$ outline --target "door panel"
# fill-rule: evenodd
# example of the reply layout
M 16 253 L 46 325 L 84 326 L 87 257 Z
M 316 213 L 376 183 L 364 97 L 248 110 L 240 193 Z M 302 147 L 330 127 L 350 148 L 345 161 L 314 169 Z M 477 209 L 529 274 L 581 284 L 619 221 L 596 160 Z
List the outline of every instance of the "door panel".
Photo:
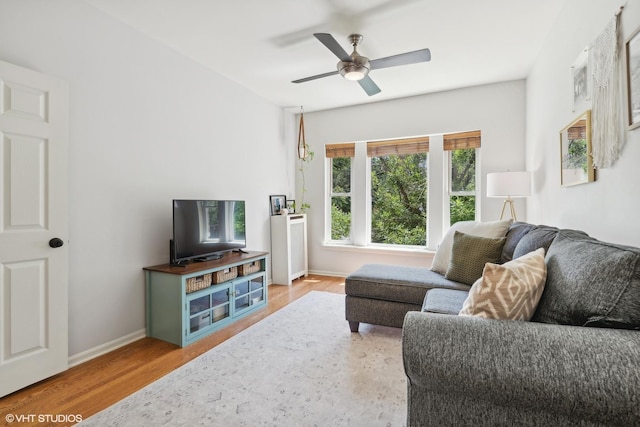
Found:
M 3 322 L 9 329 L 4 332 L 10 337 L 3 356 L 0 360 L 0 363 L 5 363 L 16 357 L 20 357 L 32 352 L 39 352 L 47 347 L 45 326 L 46 322 L 46 290 L 45 275 L 46 266 L 44 260 L 34 260 L 34 261 L 4 264 L 6 275 L 4 282 L 5 292 L 9 294 L 5 300 L 5 318 Z M 32 307 L 28 310 L 22 309 L 24 307 Z
M 0 113 L 6 116 L 21 118 L 43 122 L 47 122 L 47 113 L 48 109 L 47 96 L 47 92 L 38 88 L 31 87 L 13 82 L 7 79 L 3 79 L 0 83 L 0 90 L 3 94 L 3 101 L 0 107 Z
M 68 90 L 66 84 L 54 78 L 0 61 L 0 233 L 0 379 L 0 397 L 67 369 L 68 364 L 68 252 L 66 244 L 58 248 L 50 248 L 48 241 L 56 236 L 67 242 L 67 144 Z
M 5 134 L 3 143 L 5 155 L 5 162 L 3 166 L 8 172 L 9 178 L 6 189 L 3 193 L 4 205 L 8 207 L 9 213 L 6 219 L 5 230 L 22 229 L 38 229 L 42 230 L 46 228 L 45 219 L 45 191 L 46 171 L 43 166 L 47 164 L 46 151 L 47 140 L 40 138 L 10 134 Z

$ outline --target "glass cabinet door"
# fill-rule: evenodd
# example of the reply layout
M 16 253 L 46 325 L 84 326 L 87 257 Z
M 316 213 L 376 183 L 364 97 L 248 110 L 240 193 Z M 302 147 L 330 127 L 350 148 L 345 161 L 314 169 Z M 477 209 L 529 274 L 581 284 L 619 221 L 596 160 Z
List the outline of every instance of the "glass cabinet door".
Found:
M 234 286 L 235 294 L 234 292 L 235 302 L 235 310 L 238 311 L 250 307 L 249 291 L 249 287 L 250 281 L 244 281 L 235 284 Z
M 251 305 L 259 303 L 265 299 L 264 286 L 264 276 L 254 277 L 250 282 L 250 303 Z
M 229 288 L 215 292 L 211 295 L 212 299 L 212 310 L 213 314 L 212 323 L 214 323 L 224 319 L 230 316 L 230 309 L 229 292 Z
M 262 302 L 266 299 L 265 290 L 265 282 L 264 275 L 259 275 L 244 281 L 236 283 L 234 287 L 235 292 L 234 297 L 235 302 L 234 307 L 237 312 L 248 308 L 255 304 Z
M 190 330 L 191 335 L 215 323 L 227 318 L 231 316 L 230 309 L 230 297 L 229 288 L 228 286 L 221 289 L 209 288 L 206 295 L 200 296 L 192 299 L 188 301 Z

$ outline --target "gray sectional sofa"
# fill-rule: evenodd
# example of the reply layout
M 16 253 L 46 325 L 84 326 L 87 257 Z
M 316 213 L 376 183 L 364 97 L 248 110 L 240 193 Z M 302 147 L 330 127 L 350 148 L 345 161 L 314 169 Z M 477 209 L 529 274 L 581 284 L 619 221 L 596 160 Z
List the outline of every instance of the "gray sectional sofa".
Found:
M 640 249 L 607 243 L 592 238 L 582 232 L 516 222 L 509 227 L 500 261 L 504 262 L 545 246 L 547 275 L 544 291 L 531 321 L 497 320 L 458 315 L 470 287 L 447 279 L 430 269 L 367 264 L 346 279 L 346 317 L 353 331 L 357 331 L 359 322 L 403 327 L 403 359 L 408 382 L 407 426 L 511 426 L 516 425 L 547 426 L 640 426 Z

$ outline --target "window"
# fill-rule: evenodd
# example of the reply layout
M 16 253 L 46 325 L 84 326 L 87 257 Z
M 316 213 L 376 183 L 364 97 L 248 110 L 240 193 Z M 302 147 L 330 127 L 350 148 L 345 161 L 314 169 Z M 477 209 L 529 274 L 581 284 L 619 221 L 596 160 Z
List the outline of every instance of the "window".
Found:
M 480 146 L 480 131 L 453 134 L 445 135 L 443 139 L 443 148 L 447 153 L 448 165 L 447 169 L 449 173 L 448 179 L 449 221 L 450 225 L 460 221 L 474 220 L 476 216 L 476 177 L 477 173 L 476 162 L 476 156 L 477 150 Z
M 371 160 L 371 243 L 426 246 L 427 206 L 427 165 L 428 137 L 406 140 L 371 142 L 367 143 L 367 154 Z
M 348 144 L 336 144 L 328 145 L 326 151 L 326 156 L 330 161 L 330 202 L 331 210 L 330 214 L 331 222 L 331 240 L 338 241 L 351 241 L 351 223 L 352 219 L 351 210 L 351 167 L 355 144 L 352 143 Z
M 420 246 L 434 249 L 448 225 L 459 221 L 475 219 L 477 211 L 477 158 L 480 145 L 480 131 L 428 136 L 415 138 L 343 144 L 329 144 L 326 148 L 328 183 L 329 190 L 327 194 L 328 215 L 326 240 L 337 243 L 352 243 L 358 246 L 377 245 Z M 430 139 L 437 146 L 430 147 Z M 431 237 L 428 230 L 434 230 Z

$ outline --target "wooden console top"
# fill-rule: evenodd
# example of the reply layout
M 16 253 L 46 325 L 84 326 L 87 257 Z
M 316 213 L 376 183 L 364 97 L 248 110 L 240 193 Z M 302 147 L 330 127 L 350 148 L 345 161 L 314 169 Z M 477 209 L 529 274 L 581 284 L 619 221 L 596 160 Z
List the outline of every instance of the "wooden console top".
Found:
M 248 251 L 247 253 L 237 252 L 228 252 L 224 254 L 222 258 L 214 260 L 201 262 L 190 262 L 183 265 L 185 266 L 176 266 L 169 264 L 165 264 L 142 268 L 143 270 L 161 272 L 170 274 L 183 275 L 216 268 L 223 268 L 231 264 L 242 264 L 246 262 L 250 262 L 256 259 L 265 257 L 269 254 L 268 252 Z

